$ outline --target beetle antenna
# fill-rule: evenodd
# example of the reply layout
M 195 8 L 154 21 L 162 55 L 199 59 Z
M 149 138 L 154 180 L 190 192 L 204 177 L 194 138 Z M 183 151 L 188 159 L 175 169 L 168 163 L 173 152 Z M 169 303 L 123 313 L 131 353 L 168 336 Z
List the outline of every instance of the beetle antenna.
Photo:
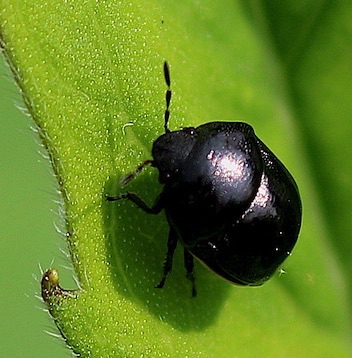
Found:
M 166 61 L 164 63 L 164 76 L 167 87 L 166 94 L 166 108 L 164 116 L 164 125 L 165 133 L 171 132 L 170 131 L 168 127 L 168 123 L 170 115 L 169 106 L 170 108 L 171 96 L 172 96 L 171 87 L 170 73 L 168 65 Z

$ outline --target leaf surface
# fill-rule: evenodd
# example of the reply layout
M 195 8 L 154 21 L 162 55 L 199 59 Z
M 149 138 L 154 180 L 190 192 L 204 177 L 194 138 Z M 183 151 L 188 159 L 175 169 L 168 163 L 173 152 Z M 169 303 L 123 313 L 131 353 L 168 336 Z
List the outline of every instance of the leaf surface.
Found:
M 346 357 L 351 354 L 351 267 L 349 256 L 351 249 L 349 218 L 352 210 L 350 199 L 352 162 L 345 159 L 351 148 L 350 137 L 352 124 L 349 97 L 351 82 L 351 28 L 348 19 L 352 12 L 352 5 L 328 5 L 322 1 L 310 4 L 302 1 L 287 1 L 284 8 L 280 1 L 165 2 L 67 1 L 0 0 L 1 34 L 5 51 L 52 162 L 64 203 L 68 248 L 80 287 L 79 291 L 71 292 L 58 289 L 56 271 L 52 271 L 45 284 L 52 289 L 46 299 L 56 323 L 74 351 L 85 357 L 114 356 L 230 357 L 279 356 Z M 260 288 L 231 287 L 196 263 L 198 296 L 191 300 L 189 284 L 184 276 L 181 251 L 177 252 L 173 270 L 163 290 L 155 290 L 153 286 L 160 279 L 162 262 L 166 251 L 167 225 L 164 216 L 150 217 L 127 202 L 111 204 L 105 201 L 105 194 L 121 194 L 119 180 L 150 156 L 151 143 L 162 133 L 165 89 L 162 68 L 165 59 L 170 63 L 173 95 L 171 107 L 170 129 L 218 120 L 246 121 L 255 127 L 257 135 L 279 156 L 296 177 L 303 198 L 304 220 L 301 235 L 293 254 L 284 265 L 287 274 L 279 275 Z M 152 205 L 162 187 L 157 183 L 157 172 L 150 167 L 137 177 L 128 187 Z

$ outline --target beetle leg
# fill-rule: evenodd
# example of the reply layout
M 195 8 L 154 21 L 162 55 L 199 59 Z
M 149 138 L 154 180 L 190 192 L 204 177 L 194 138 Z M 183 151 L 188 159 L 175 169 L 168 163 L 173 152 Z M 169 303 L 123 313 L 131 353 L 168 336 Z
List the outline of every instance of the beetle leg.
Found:
M 173 261 L 173 256 L 177 245 L 178 239 L 176 232 L 171 228 L 170 228 L 167 246 L 167 253 L 165 261 L 163 267 L 163 277 L 161 281 L 154 287 L 158 288 L 162 288 L 164 285 L 167 275 L 171 272 Z
M 132 193 L 127 192 L 129 193 L 122 194 L 118 196 L 106 196 L 106 200 L 109 201 L 116 201 L 124 199 L 130 200 L 131 201 L 137 206 L 144 211 L 150 214 L 159 214 L 164 207 L 162 201 L 161 196 L 159 196 L 152 207 L 150 207 L 140 198 L 139 198 L 136 194 Z
M 191 281 L 192 287 L 192 297 L 195 297 L 196 295 L 195 280 L 193 272 L 194 268 L 194 259 L 187 249 L 184 249 L 184 265 L 186 269 L 186 277 Z
M 128 174 L 121 179 L 120 184 L 121 186 L 125 186 L 126 185 L 136 177 L 147 165 L 152 165 L 153 163 L 153 161 L 149 159 L 150 160 L 146 160 L 137 167 L 133 173 Z

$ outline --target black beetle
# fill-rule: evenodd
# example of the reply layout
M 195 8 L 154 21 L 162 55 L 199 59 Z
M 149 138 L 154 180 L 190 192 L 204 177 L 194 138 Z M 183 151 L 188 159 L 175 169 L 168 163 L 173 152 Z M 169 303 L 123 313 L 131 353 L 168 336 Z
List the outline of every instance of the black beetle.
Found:
M 128 193 L 115 197 L 107 196 L 108 201 L 127 199 L 133 202 L 147 213 L 158 214 L 164 209 L 170 227 L 163 278 L 156 287 L 163 287 L 166 277 L 171 270 L 174 252 L 178 241 L 184 246 L 184 262 L 188 277 L 192 283 L 192 296 L 196 294 L 193 272 L 193 257 L 197 258 L 208 268 L 226 280 L 239 285 L 258 286 L 270 278 L 289 255 L 297 240 L 301 224 L 302 210 L 298 188 L 292 176 L 280 161 L 256 135 L 250 125 L 240 122 L 213 122 L 172 132 L 168 129 L 169 109 L 171 98 L 169 67 L 165 61 L 164 68 L 165 81 L 167 85 L 164 124 L 165 133 L 154 141 L 152 151 L 153 160 L 147 160 L 138 167 L 134 173 L 128 175 L 122 180 L 122 184 L 126 184 L 136 176 L 145 166 L 150 164 L 159 170 L 159 182 L 165 186 L 152 208 L 148 207 L 139 197 L 132 193 Z

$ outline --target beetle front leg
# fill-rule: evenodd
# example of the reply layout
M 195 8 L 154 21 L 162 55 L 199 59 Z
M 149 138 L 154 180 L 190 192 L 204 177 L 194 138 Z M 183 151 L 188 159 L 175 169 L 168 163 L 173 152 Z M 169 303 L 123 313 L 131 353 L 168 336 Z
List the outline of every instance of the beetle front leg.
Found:
M 109 201 L 116 201 L 120 200 L 125 199 L 132 201 L 134 204 L 147 213 L 156 215 L 160 213 L 164 206 L 162 201 L 161 196 L 159 196 L 152 207 L 150 207 L 140 198 L 135 194 L 133 193 L 127 192 L 129 193 L 122 194 L 118 196 L 106 196 L 106 200 Z

